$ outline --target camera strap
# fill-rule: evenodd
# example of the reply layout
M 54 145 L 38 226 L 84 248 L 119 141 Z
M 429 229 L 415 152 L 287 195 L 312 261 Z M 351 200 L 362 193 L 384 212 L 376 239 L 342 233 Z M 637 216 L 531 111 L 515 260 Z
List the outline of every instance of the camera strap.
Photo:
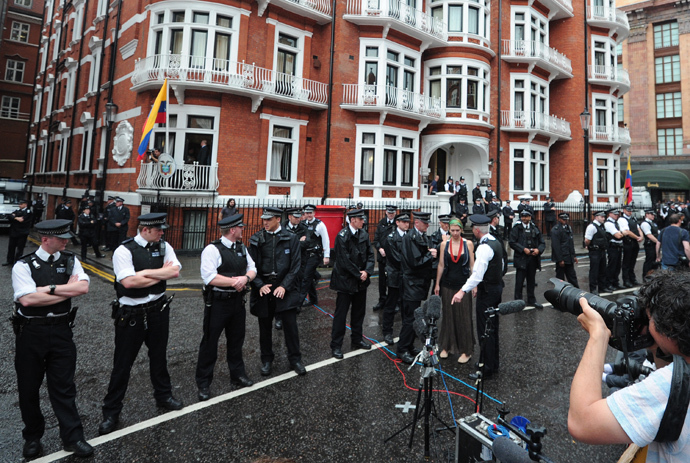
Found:
M 673 355 L 673 368 L 672 379 L 668 402 L 662 418 L 660 426 L 654 441 L 657 442 L 672 442 L 678 440 L 684 424 L 690 400 L 690 368 L 682 357 L 678 355 Z

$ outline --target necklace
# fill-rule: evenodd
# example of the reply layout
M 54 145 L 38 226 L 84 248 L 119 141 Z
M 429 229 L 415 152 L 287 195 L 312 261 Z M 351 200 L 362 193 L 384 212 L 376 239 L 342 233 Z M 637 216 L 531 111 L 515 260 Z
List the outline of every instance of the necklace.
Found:
M 449 243 L 449 249 L 450 255 L 452 262 L 457 263 L 459 262 L 461 254 L 462 254 L 462 237 L 460 243 L 460 248 L 457 256 L 454 256 L 453 249 L 453 240 L 451 239 Z

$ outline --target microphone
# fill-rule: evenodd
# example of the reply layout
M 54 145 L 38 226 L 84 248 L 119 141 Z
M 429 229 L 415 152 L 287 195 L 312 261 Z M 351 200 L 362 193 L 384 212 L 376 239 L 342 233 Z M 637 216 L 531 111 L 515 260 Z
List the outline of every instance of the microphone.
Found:
M 426 319 L 432 324 L 437 320 L 441 318 L 442 302 L 440 296 L 433 295 L 427 300 L 426 315 Z
M 414 317 L 413 328 L 418 337 L 423 340 L 426 338 L 427 326 L 425 319 L 424 312 L 424 307 L 419 307 L 414 310 Z
M 502 315 L 506 315 L 519 312 L 525 309 L 526 303 L 522 300 L 516 300 L 499 304 L 497 308 L 489 308 L 484 312 L 488 315 L 498 314 Z
M 500 436 L 493 441 L 492 448 L 492 452 L 497 459 L 504 463 L 531 463 L 533 462 L 529 456 L 529 452 L 515 443 L 509 438 L 505 436 Z

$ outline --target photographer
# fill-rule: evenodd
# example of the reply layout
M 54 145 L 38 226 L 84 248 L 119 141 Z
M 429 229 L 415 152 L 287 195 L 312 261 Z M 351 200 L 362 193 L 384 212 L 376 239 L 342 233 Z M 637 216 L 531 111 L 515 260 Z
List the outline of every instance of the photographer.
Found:
M 610 332 L 600 314 L 589 306 L 585 298 L 579 300 L 583 312 L 577 319 L 590 336 L 581 361 L 574 377 L 571 389 L 568 422 L 569 431 L 574 438 L 584 443 L 597 444 L 634 443 L 641 447 L 648 445 L 646 462 L 684 462 L 690 459 L 689 434 L 685 425 L 679 438 L 672 442 L 655 442 L 669 398 L 673 373 L 672 365 L 653 372 L 645 380 L 616 392 L 603 400 L 601 392 L 601 380 Z M 659 349 L 665 353 L 679 355 L 686 363 L 690 358 L 690 337 L 686 325 L 690 311 L 690 274 L 677 272 L 659 272 L 640 287 L 638 298 L 639 305 L 645 309 L 649 318 L 649 331 Z M 670 412 L 679 412 L 675 406 Z M 687 414 L 682 422 L 688 423 Z
M 671 270 L 683 268 L 687 268 L 690 257 L 690 235 L 687 230 L 681 228 L 681 219 L 680 214 L 674 213 L 669 216 L 669 226 L 664 229 L 660 235 L 656 247 L 657 256 L 661 253 L 661 266 L 663 270 Z

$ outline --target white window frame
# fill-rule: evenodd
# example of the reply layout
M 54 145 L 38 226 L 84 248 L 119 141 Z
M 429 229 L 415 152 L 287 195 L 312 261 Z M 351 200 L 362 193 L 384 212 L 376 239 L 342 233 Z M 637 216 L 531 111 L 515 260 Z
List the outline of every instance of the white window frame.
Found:
M 6 63 L 5 77 L 4 78 L 8 81 L 22 83 L 26 67 L 26 63 L 23 61 L 8 59 Z M 16 79 L 17 75 L 20 75 L 19 79 Z M 9 75 L 12 74 L 12 76 Z
M 658 156 L 679 156 L 683 154 L 683 131 L 682 127 L 673 127 L 675 128 L 657 129 Z M 674 133 L 673 139 L 674 145 L 671 153 L 668 147 L 668 143 L 666 143 L 666 136 L 665 132 L 671 129 Z M 664 132 L 664 144 L 660 143 L 660 138 L 659 136 L 661 132 Z M 680 131 L 679 135 L 676 131 Z
M 35 171 L 36 156 L 37 148 L 37 144 L 35 141 L 31 141 L 29 145 L 30 156 L 29 169 L 26 173 L 34 173 Z
M 4 119 L 21 119 L 21 98 L 17 97 L 7 96 L 2 96 L 2 98 L 0 101 L 0 116 Z
M 220 107 L 215 107 L 185 104 L 185 105 L 167 105 L 168 122 L 172 118 L 176 119 L 176 125 L 169 127 L 170 139 L 174 141 L 173 153 L 167 153 L 173 155 L 178 166 L 184 164 L 185 146 L 185 135 L 195 133 L 212 134 L 213 139 L 213 143 L 211 147 L 211 166 L 214 166 L 217 161 L 219 141 L 221 135 L 220 130 Z M 196 116 L 213 118 L 213 129 L 207 129 L 187 128 L 188 116 Z M 166 130 L 165 126 L 161 124 L 160 126 L 156 125 L 150 138 L 149 144 L 149 148 L 153 148 L 156 138 L 156 134 L 164 134 Z
M 354 195 L 359 196 L 360 190 L 374 190 L 373 198 L 382 198 L 382 191 L 396 191 L 396 197 L 400 197 L 400 191 L 413 191 L 418 189 L 419 177 L 418 173 L 420 140 L 419 132 L 388 126 L 357 124 L 356 129 L 357 142 L 355 147 L 354 184 Z M 374 149 L 374 174 L 373 183 L 362 183 L 361 178 L 362 170 L 362 149 Z M 384 157 L 387 150 L 396 152 L 395 184 L 384 184 Z M 411 174 L 412 181 L 411 185 L 403 185 L 403 178 L 405 153 L 413 152 Z M 365 133 L 375 135 L 375 144 L 364 143 L 363 138 Z M 395 137 L 395 146 L 385 144 L 386 135 Z M 412 147 L 403 147 L 403 139 L 408 139 L 412 141 Z
M 46 148 L 47 144 L 46 142 L 47 138 L 42 138 L 39 142 L 41 161 L 40 172 L 45 174 L 46 170 L 47 162 Z
M 91 150 L 93 144 L 94 130 L 94 120 L 92 116 L 84 121 L 83 126 L 83 133 L 81 150 L 80 161 L 80 170 L 87 171 L 89 167 L 88 162 L 90 156 Z
M 30 24 L 18 21 L 12 21 L 10 37 L 9 40 L 16 42 L 23 43 L 29 43 L 30 29 L 31 28 Z M 21 38 L 24 31 L 25 31 L 25 40 L 22 40 Z M 14 37 L 16 32 L 19 35 L 16 37 Z
M 22 7 L 31 8 L 32 6 L 33 0 L 14 0 L 14 5 L 20 6 Z
M 90 71 L 87 91 L 87 95 L 94 95 L 97 93 L 99 84 L 99 73 L 101 61 L 101 55 L 102 41 L 98 40 L 100 41 L 95 42 L 91 48 L 91 56 L 87 59 L 90 63 Z
M 613 204 L 617 203 L 618 196 L 621 190 L 620 179 L 620 155 L 616 153 L 597 152 L 593 152 L 592 158 L 594 174 L 594 178 L 592 179 L 594 196 L 594 201 L 607 200 Z M 606 178 L 609 192 L 603 192 L 599 190 L 599 170 L 607 170 Z M 604 168 L 598 165 L 599 160 L 604 160 L 608 163 Z
M 269 24 L 273 24 L 275 28 L 275 34 L 273 56 L 273 62 L 272 69 L 277 72 L 278 53 L 280 48 L 287 50 L 296 54 L 295 65 L 295 77 L 300 79 L 303 75 L 305 47 L 305 38 L 307 37 L 311 38 L 313 33 L 300 29 L 296 28 L 280 22 L 268 19 L 270 20 L 265 21 Z M 287 45 L 278 43 L 280 34 L 284 34 L 293 37 L 297 39 L 297 47 L 291 47 Z
M 98 4 L 96 12 L 96 20 L 99 20 L 104 19 L 107 14 L 108 10 L 108 8 L 109 0 L 98 0 Z
M 546 46 L 549 46 L 550 34 L 550 26 L 549 19 L 532 8 L 527 6 L 511 6 L 511 24 L 510 37 L 515 41 L 520 40 L 517 38 L 515 26 L 520 23 L 524 29 L 524 35 L 523 42 L 535 42 L 542 43 Z M 537 29 L 544 32 L 545 36 L 544 42 L 540 41 L 539 36 L 535 37 L 533 25 L 533 19 L 536 19 L 543 28 Z M 524 19 L 519 21 L 516 18 L 516 14 L 524 14 Z
M 444 58 L 424 61 L 425 94 L 431 95 L 431 86 L 432 82 L 441 80 L 440 101 L 445 113 L 455 113 L 460 114 L 460 119 L 465 119 L 468 114 L 479 114 L 485 116 L 488 120 L 490 108 L 490 67 L 485 63 L 477 60 L 457 58 Z M 460 106 L 447 107 L 448 95 L 448 79 L 460 80 L 461 93 Z M 478 104 L 477 109 L 469 109 L 467 104 L 468 90 L 468 84 L 470 80 L 478 82 L 476 99 Z M 448 74 L 448 67 L 461 68 L 460 74 Z M 441 73 L 431 77 L 431 69 L 441 67 Z M 478 69 L 478 76 L 469 76 L 469 68 Z
M 51 115 L 53 102 L 53 86 L 52 84 L 48 84 L 46 89 L 45 89 L 44 93 L 47 93 L 45 100 L 46 101 L 45 116 L 45 117 L 49 117 Z
M 67 152 L 69 144 L 69 128 L 60 132 L 59 137 L 60 144 L 58 154 L 58 160 L 56 172 L 64 172 L 66 169 L 66 162 L 68 154 Z
M 366 62 L 377 62 L 377 87 L 382 90 L 386 87 L 385 82 L 388 62 L 388 51 L 399 54 L 397 77 L 397 89 L 403 89 L 404 75 L 404 71 L 414 71 L 415 75 L 415 79 L 413 93 L 420 94 L 421 68 L 422 57 L 420 52 L 386 40 L 367 38 L 360 38 L 360 56 L 358 76 L 358 81 L 359 85 L 367 84 L 365 76 Z M 366 51 L 367 47 L 378 48 L 378 57 L 366 57 Z M 414 66 L 405 65 L 405 56 L 414 60 Z
M 531 143 L 510 143 L 510 163 L 509 188 L 510 194 L 514 197 L 527 193 L 542 196 L 547 195 L 550 191 L 550 173 L 549 150 L 548 146 Z M 523 163 L 523 189 L 519 190 L 514 188 L 515 184 L 515 172 L 514 165 L 515 161 L 521 159 Z M 531 179 L 532 165 L 536 170 L 535 189 L 531 189 Z M 516 158 L 514 155 L 516 150 L 523 150 L 523 158 Z M 532 151 L 536 151 L 536 159 L 531 158 Z M 542 178 L 540 166 L 544 166 Z M 541 180 L 545 188 L 540 189 Z M 540 158 L 543 153 L 543 159 Z
M 596 132 L 597 122 L 597 111 L 604 107 L 606 112 L 606 128 L 612 133 L 618 131 L 618 108 L 617 110 L 618 101 L 618 97 L 608 94 L 596 93 L 592 93 L 591 97 L 592 97 L 591 105 L 592 111 L 592 126 L 594 129 L 595 133 L 590 133 L 590 137 L 594 137 Z M 605 106 L 599 105 L 597 104 L 597 100 L 603 100 L 606 102 Z
M 659 119 L 674 118 L 682 117 L 682 92 L 665 92 L 665 93 L 656 93 L 656 110 L 657 114 L 655 118 Z M 670 95 L 670 99 L 667 99 L 666 95 Z M 661 102 L 661 111 L 659 111 L 659 106 Z M 678 102 L 678 108 L 676 108 L 676 102 Z M 670 110 L 666 107 L 670 104 Z
M 608 80 L 616 80 L 618 66 L 617 57 L 617 42 L 613 39 L 606 36 L 592 35 L 590 39 L 591 54 L 590 58 L 594 72 L 589 75 L 596 78 L 604 78 Z M 604 52 L 604 65 L 599 65 L 596 64 L 596 54 Z M 597 47 L 597 43 L 600 43 L 604 45 L 603 47 Z M 599 68 L 603 66 L 603 69 Z
M 441 4 L 434 4 L 429 7 L 429 14 L 433 16 L 435 8 L 442 8 L 443 15 L 440 19 L 445 26 L 445 32 L 447 32 L 449 37 L 481 37 L 487 40 L 491 40 L 490 27 L 487 28 L 487 18 L 490 17 L 490 0 L 450 0 Z M 449 20 L 449 6 L 458 6 L 462 7 L 462 31 L 450 31 Z M 474 8 L 478 10 L 478 16 L 477 21 L 478 33 L 469 33 L 469 9 Z
M 537 103 L 543 99 L 545 100 L 545 106 L 543 114 L 547 116 L 550 114 L 550 89 L 549 82 L 534 75 L 529 73 L 511 73 L 510 82 L 510 108 L 513 113 L 519 111 L 515 107 L 515 94 L 517 90 L 523 93 L 523 106 L 522 113 L 529 114 L 533 113 L 542 115 L 540 107 L 532 108 L 532 85 L 536 85 L 538 89 L 543 89 L 545 92 L 537 92 Z M 524 87 L 519 89 L 516 88 L 516 81 L 524 81 Z
M 297 173 L 299 164 L 300 148 L 300 126 L 307 125 L 307 121 L 297 119 L 281 117 L 270 117 L 269 122 L 267 157 L 265 180 L 276 186 L 297 182 Z M 286 180 L 271 180 L 272 162 L 272 146 L 274 141 L 285 142 L 287 139 L 280 138 L 276 139 L 273 135 L 274 126 L 289 127 L 292 131 L 290 141 L 292 141 L 291 161 L 290 170 L 290 178 Z
M 85 0 L 77 0 L 75 3 L 75 12 L 73 16 L 74 20 L 73 28 L 72 33 L 72 42 L 77 42 L 82 36 L 82 25 L 84 17 L 84 10 Z

